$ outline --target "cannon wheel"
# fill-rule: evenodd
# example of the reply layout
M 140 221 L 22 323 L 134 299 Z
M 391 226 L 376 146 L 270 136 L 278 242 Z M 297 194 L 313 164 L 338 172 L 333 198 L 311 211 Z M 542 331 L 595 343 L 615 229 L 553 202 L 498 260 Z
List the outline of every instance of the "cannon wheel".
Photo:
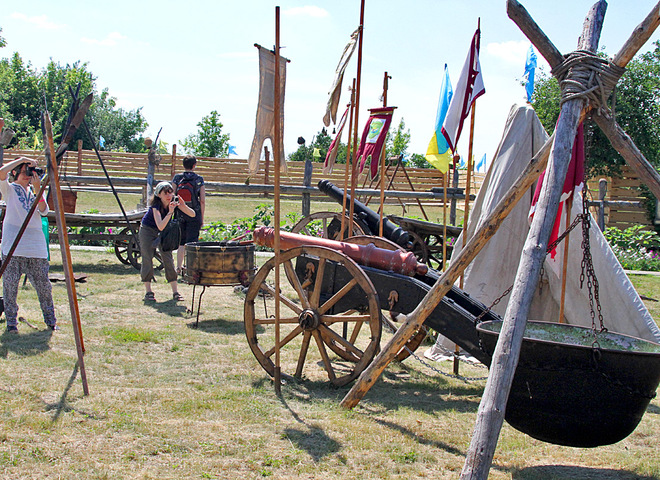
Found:
M 339 252 L 324 247 L 300 246 L 283 252 L 280 256 L 280 263 L 287 277 L 280 282 L 280 367 L 283 375 L 286 369 L 295 368 L 295 377 L 300 378 L 309 355 L 310 342 L 317 346 L 320 362 L 309 362 L 309 366 L 322 365 L 331 383 L 336 386 L 343 386 L 356 379 L 372 360 L 379 348 L 382 327 L 377 293 L 368 277 L 355 262 Z M 262 303 L 274 313 L 274 273 L 276 264 L 274 256 L 259 269 L 247 292 L 244 307 L 244 322 L 248 344 L 258 361 L 269 375 L 275 376 L 275 319 L 266 312 L 262 315 L 257 315 L 256 307 Z M 341 264 L 353 279 L 331 298 L 323 303 L 320 298 L 325 268 L 328 261 Z M 331 315 L 326 313 L 334 304 L 355 289 L 366 296 L 368 307 L 366 311 L 360 312 L 353 310 Z M 309 269 L 310 275 L 301 283 L 294 270 L 292 260 L 302 255 L 311 256 L 319 258 L 317 270 Z M 341 332 L 344 326 L 354 326 L 350 337 L 344 338 Z
M 340 240 L 338 238 L 341 222 L 341 214 L 333 212 L 316 212 L 301 219 L 292 229 L 292 233 L 296 233 L 315 237 L 328 238 L 334 240 Z M 364 235 L 369 229 L 358 220 L 354 220 L 352 236 Z M 348 225 L 348 217 L 346 217 L 346 225 Z
M 429 260 L 429 250 L 424 240 L 416 233 L 412 231 L 408 231 L 412 244 L 411 251 L 419 261 L 423 263 L 428 264 Z

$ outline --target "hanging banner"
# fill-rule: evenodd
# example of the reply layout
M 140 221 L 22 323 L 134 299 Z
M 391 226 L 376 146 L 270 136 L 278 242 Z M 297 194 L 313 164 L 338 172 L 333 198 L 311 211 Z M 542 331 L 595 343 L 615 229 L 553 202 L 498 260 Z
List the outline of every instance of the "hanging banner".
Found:
M 379 161 L 380 157 L 392 119 L 392 113 L 396 107 L 386 107 L 384 108 L 370 109 L 370 116 L 363 132 L 357 154 L 357 158 L 360 166 L 359 170 L 361 174 L 368 160 L 370 162 L 370 169 L 371 179 L 375 178 L 378 172 Z
M 260 76 L 259 97 L 256 119 L 255 132 L 248 160 L 248 169 L 249 175 L 255 174 L 259 168 L 259 161 L 264 141 L 268 139 L 274 144 L 275 133 L 274 120 L 275 68 L 275 53 L 258 45 L 254 45 L 259 49 Z M 287 169 L 283 144 L 284 130 L 284 101 L 286 77 L 286 65 L 289 60 L 280 56 L 279 68 L 280 72 L 280 83 L 279 87 L 280 99 L 280 142 L 279 146 L 281 171 L 286 173 Z
M 350 103 L 346 110 L 342 116 L 338 125 L 338 129 L 336 135 L 331 144 L 326 155 L 323 170 L 324 175 L 331 174 L 335 163 L 343 131 L 349 111 Z
M 356 46 L 360 29 L 359 26 L 351 35 L 350 39 L 343 52 L 339 62 L 336 68 L 335 77 L 329 93 L 329 97 L 326 108 L 326 112 L 323 118 L 323 122 L 326 127 L 330 126 L 330 121 L 336 123 L 337 112 L 341 93 L 341 86 L 343 81 L 343 77 L 348 63 L 356 47 Z

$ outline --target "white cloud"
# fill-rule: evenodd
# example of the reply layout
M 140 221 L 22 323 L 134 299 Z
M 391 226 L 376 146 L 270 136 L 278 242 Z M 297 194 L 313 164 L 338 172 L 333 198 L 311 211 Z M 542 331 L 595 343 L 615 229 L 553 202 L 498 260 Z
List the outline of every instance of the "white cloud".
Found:
M 128 38 L 117 32 L 112 32 L 103 39 L 102 40 L 86 38 L 86 37 L 81 38 L 81 41 L 88 44 L 104 46 L 112 47 L 117 45 L 119 41 Z
M 65 28 L 65 24 L 58 24 L 48 19 L 46 15 L 42 15 L 30 17 L 22 13 L 14 12 L 9 16 L 13 19 L 19 20 L 33 25 L 40 29 L 47 30 L 57 30 Z
M 327 17 L 329 15 L 328 11 L 320 7 L 316 6 L 305 6 L 301 7 L 293 7 L 285 10 L 283 13 L 288 16 L 303 16 L 319 18 Z
M 506 41 L 508 42 L 496 43 L 491 43 L 487 44 L 486 49 L 487 53 L 510 64 L 520 65 L 524 65 L 526 55 L 530 45 L 529 41 Z

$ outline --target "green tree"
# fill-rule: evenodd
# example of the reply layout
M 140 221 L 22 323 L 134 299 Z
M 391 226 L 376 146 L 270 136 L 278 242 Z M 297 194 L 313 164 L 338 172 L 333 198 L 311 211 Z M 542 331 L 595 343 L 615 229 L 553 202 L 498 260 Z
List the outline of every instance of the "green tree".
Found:
M 23 60 L 16 51 L 11 58 L 0 59 L 0 115 L 5 119 L 6 125 L 16 132 L 14 144 L 22 148 L 33 148 L 36 140 L 41 139 L 41 113 L 47 107 L 53 123 L 55 139 L 57 143 L 64 128 L 73 101 L 69 89 L 76 90 L 80 84 L 79 98 L 83 98 L 90 93 L 94 93 L 94 101 L 86 117 L 86 121 L 94 135 L 102 134 L 106 139 L 108 146 L 116 150 L 143 151 L 142 134 L 148 125 L 138 109 L 130 112 L 115 108 L 115 99 L 109 96 L 107 90 L 97 96 L 95 88 L 95 77 L 87 69 L 87 63 L 77 62 L 63 66 L 51 60 L 45 69 L 39 71 Z M 82 127 L 77 133 L 70 145 L 71 150 L 77 148 L 77 140 L 82 139 L 84 148 L 91 148 L 91 142 Z
M 324 162 L 328 151 L 333 140 L 327 132 L 326 128 L 323 128 L 313 139 L 309 145 L 301 144 L 296 151 L 290 154 L 287 158 L 290 161 L 296 161 L 303 162 L 309 159 L 311 161 Z M 336 160 L 337 163 L 345 163 L 346 155 L 346 146 L 347 145 L 340 143 Z M 319 152 L 319 157 L 313 157 L 314 149 L 318 148 Z
M 186 152 L 194 155 L 206 157 L 224 157 L 228 156 L 230 135 L 222 133 L 223 124 L 220 121 L 220 115 L 216 110 L 212 110 L 209 115 L 203 117 L 201 121 L 197 123 L 198 129 L 198 133 L 189 135 L 183 140 L 179 142 Z
M 396 130 L 393 135 L 388 131 L 386 139 L 386 144 L 385 153 L 387 158 L 394 156 L 403 155 L 404 159 L 407 155 L 407 151 L 410 141 L 410 130 L 405 128 L 405 122 L 403 117 L 402 117 Z
M 660 41 L 656 41 L 654 50 L 641 55 L 631 61 L 609 100 L 609 106 L 613 109 L 617 122 L 626 131 L 649 162 L 657 168 L 660 167 Z M 587 120 L 585 124 L 585 152 L 587 164 L 587 176 L 592 177 L 600 175 L 617 176 L 620 172 L 620 168 L 625 162 L 594 122 Z M 557 81 L 553 78 L 545 76 L 539 79 L 531 102 L 548 133 L 553 133 L 559 113 L 559 105 L 560 93 Z M 648 200 L 648 210 L 650 217 L 655 215 L 655 202 L 647 189 L 644 193 Z
M 434 168 L 426 159 L 424 155 L 415 153 L 409 157 L 407 164 L 411 166 L 417 168 Z

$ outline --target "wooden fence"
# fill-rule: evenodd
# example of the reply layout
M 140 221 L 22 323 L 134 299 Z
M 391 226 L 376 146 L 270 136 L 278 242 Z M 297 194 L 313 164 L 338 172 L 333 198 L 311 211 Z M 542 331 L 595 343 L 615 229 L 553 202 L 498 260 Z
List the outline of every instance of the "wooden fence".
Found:
M 615 226 L 622 229 L 639 224 L 652 228 L 652 224 L 639 202 L 646 200 L 641 195 L 639 176 L 628 167 L 623 167 L 621 178 L 606 178 L 608 187 L 605 199 L 609 204 L 604 208 L 606 226 Z M 196 170 L 206 181 L 240 185 L 251 184 L 273 185 L 272 162 L 266 170 L 267 162 L 262 160 L 256 173 L 249 177 L 246 159 L 198 157 Z M 390 186 L 390 179 L 396 168 L 395 164 L 388 166 L 387 186 L 392 190 L 426 192 L 443 185 L 442 173 L 435 169 L 404 168 L 413 186 L 411 187 L 402 169 L 398 169 Z M 147 178 L 147 154 L 102 151 L 100 154 L 111 178 Z M 61 174 L 91 177 L 103 177 L 103 171 L 94 151 L 80 150 L 67 152 L 60 166 Z M 172 153 L 162 155 L 155 177 L 159 180 L 170 180 L 175 173 L 183 171 L 182 163 L 183 155 L 177 155 L 175 146 Z M 281 175 L 281 184 L 289 186 L 303 186 L 305 162 L 287 162 L 287 172 Z M 331 174 L 327 175 L 322 173 L 322 164 L 314 163 L 310 186 L 315 186 L 320 179 L 328 179 L 339 186 L 343 186 L 345 165 L 337 164 Z M 5 162 L 23 155 L 38 159 L 41 155 L 39 151 L 25 150 L 4 150 Z M 486 174 L 474 173 L 471 183 L 471 193 L 476 195 Z M 594 200 L 598 200 L 599 178 L 588 182 Z M 370 183 L 363 174 L 359 180 L 359 187 L 370 188 L 380 188 L 375 184 Z M 459 188 L 465 188 L 466 172 L 459 169 Z M 440 200 L 421 199 L 424 204 L 436 203 Z
M 251 176 L 248 173 L 247 160 L 234 158 L 215 158 L 197 157 L 196 172 L 204 177 L 205 182 L 218 182 L 238 184 L 273 184 L 273 173 L 272 162 L 261 161 L 257 172 Z M 443 183 L 442 173 L 435 169 L 426 169 L 405 167 L 405 171 L 394 164 L 388 166 L 386 185 L 392 190 L 429 192 L 433 187 L 441 187 Z M 111 178 L 147 178 L 147 154 L 101 151 L 100 155 Z M 103 170 L 94 151 L 80 150 L 67 152 L 60 165 L 60 175 L 95 176 L 103 176 Z M 156 168 L 155 178 L 161 180 L 170 180 L 175 174 L 183 171 L 182 160 L 184 156 L 176 154 L 176 147 L 171 154 L 163 154 L 160 163 Z M 321 179 L 327 179 L 340 186 L 344 184 L 344 164 L 337 164 L 331 174 L 323 174 L 321 163 L 314 163 L 310 186 L 315 186 Z M 304 162 L 287 162 L 287 172 L 281 174 L 281 185 L 302 186 L 305 166 Z M 22 155 L 38 159 L 41 153 L 37 151 L 27 150 L 8 150 L 4 151 L 5 162 Z M 475 195 L 482 183 L 484 174 L 477 173 L 472 176 L 471 193 Z M 368 188 L 381 188 L 366 179 L 366 171 L 359 179 L 359 187 Z M 459 171 L 459 188 L 465 188 L 466 175 L 464 171 Z M 396 175 L 391 178 L 396 169 Z

